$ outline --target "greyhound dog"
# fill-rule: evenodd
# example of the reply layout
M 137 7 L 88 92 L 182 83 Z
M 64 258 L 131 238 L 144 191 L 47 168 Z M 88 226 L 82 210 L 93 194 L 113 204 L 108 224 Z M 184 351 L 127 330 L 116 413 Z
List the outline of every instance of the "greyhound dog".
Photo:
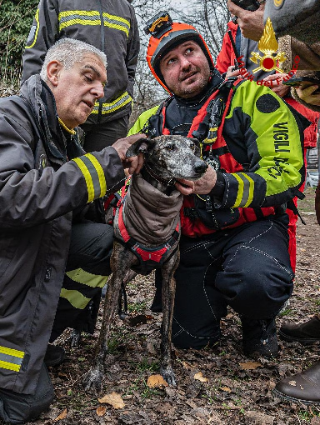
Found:
M 136 273 L 147 274 L 155 268 L 161 268 L 162 278 L 163 320 L 162 324 L 161 363 L 160 373 L 169 385 L 175 386 L 176 382 L 171 359 L 171 332 L 175 292 L 175 284 L 174 273 L 179 263 L 180 218 L 179 214 L 182 204 L 183 197 L 180 192 L 176 190 L 175 183 L 177 179 L 197 180 L 204 174 L 207 168 L 207 164 L 199 158 L 200 150 L 196 140 L 179 136 L 158 136 L 152 139 L 141 139 L 131 146 L 127 153 L 127 157 L 135 156 L 142 152 L 145 158 L 143 167 L 140 174 L 132 176 L 131 183 L 127 193 L 117 210 L 114 221 L 114 231 L 115 237 L 111 263 L 112 274 L 109 281 L 105 301 L 102 325 L 96 348 L 95 363 L 85 377 L 84 382 L 86 389 L 93 387 L 98 391 L 101 387 L 104 374 L 104 362 L 107 352 L 108 340 L 111 322 L 118 305 L 121 286 L 127 283 Z

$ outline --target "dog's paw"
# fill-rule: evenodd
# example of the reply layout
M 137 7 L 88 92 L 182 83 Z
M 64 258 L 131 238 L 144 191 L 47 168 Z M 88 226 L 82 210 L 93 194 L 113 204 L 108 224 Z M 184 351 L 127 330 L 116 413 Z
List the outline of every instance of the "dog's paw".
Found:
M 176 386 L 177 384 L 176 385 L 175 375 L 171 366 L 167 366 L 169 367 L 162 367 L 160 368 L 160 372 L 162 376 L 170 386 Z
M 83 384 L 85 388 L 86 391 L 93 389 L 96 391 L 100 391 L 104 375 L 102 366 L 95 366 L 97 367 L 92 367 L 85 375 L 83 380 Z

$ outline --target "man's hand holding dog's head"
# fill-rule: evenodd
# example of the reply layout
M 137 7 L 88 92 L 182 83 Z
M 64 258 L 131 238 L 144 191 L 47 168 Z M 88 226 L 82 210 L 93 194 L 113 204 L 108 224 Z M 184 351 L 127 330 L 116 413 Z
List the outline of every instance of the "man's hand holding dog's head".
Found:
M 217 175 L 215 170 L 210 166 L 208 166 L 207 170 L 203 176 L 199 180 L 193 181 L 181 179 L 182 180 L 177 181 L 175 185 L 177 190 L 184 195 L 197 194 L 207 194 L 211 192 L 216 183 L 217 179 Z
M 122 162 L 125 169 L 128 168 L 129 174 L 138 174 L 143 166 L 144 161 L 144 157 L 142 153 L 140 153 L 136 156 L 128 157 L 126 155 L 127 151 L 133 143 L 143 138 L 148 137 L 144 134 L 135 134 L 122 139 L 118 139 L 112 146 L 117 152 Z

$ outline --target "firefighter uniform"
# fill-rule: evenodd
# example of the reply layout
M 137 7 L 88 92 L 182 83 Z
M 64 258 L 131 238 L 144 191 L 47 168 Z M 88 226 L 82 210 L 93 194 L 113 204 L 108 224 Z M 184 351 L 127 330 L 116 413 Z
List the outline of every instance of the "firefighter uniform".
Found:
M 84 154 L 76 136 L 63 131 L 58 121 L 54 96 L 37 74 L 28 79 L 21 89 L 21 96 L 0 99 L 0 137 L 1 141 L 0 188 L 1 223 L 0 254 L 0 389 L 26 394 L 34 394 L 49 339 L 51 334 L 60 295 L 74 312 L 81 311 L 104 283 L 108 272 L 108 265 L 100 265 L 92 261 L 95 256 L 100 260 L 103 256 L 105 263 L 112 245 L 112 230 L 105 233 L 107 237 L 104 242 L 100 226 L 110 229 L 109 225 L 89 222 L 93 226 L 99 226 L 98 233 L 91 229 L 86 239 L 91 239 L 92 244 L 84 247 L 87 255 L 77 245 L 78 238 L 84 241 L 82 228 L 84 221 L 73 224 L 75 210 L 80 218 L 82 208 L 90 208 L 94 201 L 120 188 L 125 180 L 122 163 L 115 149 L 110 147 L 93 154 Z M 71 256 L 67 264 L 70 240 L 73 252 L 78 252 L 80 257 L 76 263 Z M 68 326 L 69 319 L 67 315 L 63 325 Z M 98 250 L 93 248 L 97 242 Z

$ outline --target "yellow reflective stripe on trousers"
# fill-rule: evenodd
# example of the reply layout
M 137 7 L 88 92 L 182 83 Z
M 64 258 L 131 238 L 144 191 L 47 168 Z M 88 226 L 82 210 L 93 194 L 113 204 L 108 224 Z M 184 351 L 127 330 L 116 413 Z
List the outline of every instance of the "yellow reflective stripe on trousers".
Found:
M 67 27 L 74 25 L 81 25 L 85 26 L 89 25 L 93 26 L 97 25 L 101 26 L 100 12 L 96 11 L 75 10 L 73 11 L 66 11 L 59 13 L 59 31 Z M 103 25 L 107 27 L 122 31 L 129 37 L 130 21 L 127 20 L 119 16 L 111 15 L 107 13 L 103 13 Z
M 102 288 L 105 284 L 107 281 L 108 276 L 97 275 L 87 272 L 84 270 L 80 268 L 66 272 L 66 274 L 70 279 L 74 281 L 90 287 L 95 288 L 97 287 Z
M 17 372 L 20 370 L 22 362 L 24 356 L 24 352 L 18 350 L 0 346 L 0 369 L 6 369 L 11 370 Z
M 102 103 L 102 108 L 101 113 L 103 114 L 107 114 L 112 113 L 121 108 L 132 101 L 132 98 L 127 91 L 121 95 L 121 96 L 110 103 Z M 93 110 L 90 114 L 98 114 L 99 112 L 99 102 L 96 102 Z
M 87 187 L 88 197 L 88 203 L 105 195 L 107 190 L 107 186 L 105 177 L 103 169 L 98 161 L 93 155 L 89 153 L 83 156 L 71 160 L 74 161 L 80 169 L 85 179 Z
M 65 299 L 70 302 L 71 305 L 75 308 L 79 309 L 83 309 L 87 306 L 91 299 L 86 297 L 79 292 L 80 291 L 72 290 L 68 290 L 64 288 L 62 288 L 60 293 L 60 297 Z
M 233 208 L 244 207 L 248 207 L 252 201 L 253 199 L 253 193 L 254 183 L 252 179 L 247 175 L 243 173 L 233 173 L 232 175 L 237 179 L 238 183 L 238 191 L 236 200 L 234 206 L 233 204 Z

